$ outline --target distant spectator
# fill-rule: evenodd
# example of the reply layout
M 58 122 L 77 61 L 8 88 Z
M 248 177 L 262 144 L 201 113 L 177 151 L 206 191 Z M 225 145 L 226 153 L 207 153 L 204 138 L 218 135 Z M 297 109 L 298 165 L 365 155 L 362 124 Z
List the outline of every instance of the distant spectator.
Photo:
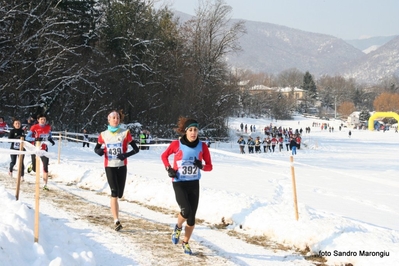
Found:
M 211 144 L 211 143 L 208 137 L 206 137 L 205 142 L 208 147 L 209 148 Z
M 139 137 L 140 141 L 140 150 L 144 150 L 147 148 L 145 147 L 146 141 L 146 137 L 145 130 L 141 131 L 140 131 Z
M 4 121 L 4 117 L 0 117 L 0 137 L 4 137 L 6 134 L 6 130 L 8 130 L 8 126 L 6 122 Z
M 85 148 L 86 144 L 89 149 L 89 140 L 88 136 L 87 131 L 85 128 L 83 131 L 83 141 L 84 139 L 83 144 L 83 148 L 84 146 Z
M 150 132 L 147 130 L 146 133 L 146 142 L 147 146 L 146 149 L 149 150 L 149 146 L 150 146 L 152 140 L 152 136 Z

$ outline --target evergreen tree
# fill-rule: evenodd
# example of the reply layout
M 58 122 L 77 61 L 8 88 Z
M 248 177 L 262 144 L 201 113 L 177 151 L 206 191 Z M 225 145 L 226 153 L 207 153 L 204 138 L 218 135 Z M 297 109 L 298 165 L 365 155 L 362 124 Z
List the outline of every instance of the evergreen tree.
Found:
M 305 110 L 303 111 L 307 112 L 307 109 L 312 106 L 314 105 L 314 101 L 316 100 L 317 96 L 317 89 L 314 81 L 313 78 L 309 72 L 307 71 L 304 76 L 303 79 L 303 83 L 301 87 L 305 92 L 304 94 L 304 98 L 302 104 L 302 105 Z
M 315 83 L 311 74 L 307 71 L 304 76 L 303 80 L 302 89 L 304 89 L 310 98 L 314 100 L 317 98 L 317 88 Z
M 368 121 L 370 117 L 370 113 L 368 111 L 364 110 L 362 110 L 359 115 L 359 120 L 362 122 Z

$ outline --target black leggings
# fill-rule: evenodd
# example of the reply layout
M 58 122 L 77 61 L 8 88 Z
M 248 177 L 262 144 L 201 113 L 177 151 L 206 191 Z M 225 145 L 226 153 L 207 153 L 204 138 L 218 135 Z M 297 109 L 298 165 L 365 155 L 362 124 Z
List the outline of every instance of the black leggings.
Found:
M 200 192 L 199 189 L 199 179 L 194 181 L 173 182 L 173 188 L 175 192 L 175 197 L 181 211 L 180 213 L 183 218 L 187 219 L 187 225 L 191 226 L 195 226 L 195 222 L 196 212 L 198 207 L 199 197 Z
M 12 172 L 17 160 L 17 156 L 19 155 L 10 155 L 11 159 L 9 170 L 9 172 Z M 22 163 L 21 176 L 24 176 L 24 162 L 23 164 L 24 159 L 24 155 L 22 155 Z
M 39 157 L 41 158 L 43 166 L 43 172 L 48 173 L 49 158 L 44 156 Z M 36 172 L 36 155 L 31 155 L 32 163 L 32 168 L 33 172 Z
M 111 197 L 115 197 L 122 198 L 124 191 L 126 180 L 127 171 L 127 167 L 126 166 L 123 166 L 119 167 L 105 167 L 105 171 L 107 178 L 107 180 L 111 190 Z

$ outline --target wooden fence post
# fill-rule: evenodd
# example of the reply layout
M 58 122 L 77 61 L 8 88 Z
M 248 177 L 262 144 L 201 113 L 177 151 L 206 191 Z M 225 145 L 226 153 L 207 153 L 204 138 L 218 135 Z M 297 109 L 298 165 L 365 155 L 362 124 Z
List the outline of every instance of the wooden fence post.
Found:
M 61 131 L 59 134 L 58 149 L 58 165 L 60 163 L 60 159 L 61 147 L 61 140 L 62 142 Z
M 17 177 L 16 196 L 15 194 L 17 202 L 19 199 L 19 194 L 21 178 L 21 174 L 23 162 L 24 156 L 23 154 L 19 154 L 18 158 L 19 158 L 18 168 Z M 19 151 L 23 151 L 23 143 L 24 137 L 21 137 L 20 140 L 21 140 L 20 147 Z
M 34 242 L 36 242 L 37 243 L 39 239 L 39 202 L 40 196 L 39 198 L 40 188 L 40 160 L 41 160 L 40 156 L 36 155 L 36 178 L 35 197 L 35 215 L 34 234 Z M 40 149 L 41 145 L 42 144 L 38 141 L 36 141 L 36 148 L 39 149 Z
M 292 155 L 290 156 L 291 168 L 292 181 L 293 189 L 293 196 L 294 200 L 295 216 L 296 220 L 300 219 L 299 218 L 298 211 L 297 200 L 296 185 L 295 176 L 293 160 L 293 156 Z

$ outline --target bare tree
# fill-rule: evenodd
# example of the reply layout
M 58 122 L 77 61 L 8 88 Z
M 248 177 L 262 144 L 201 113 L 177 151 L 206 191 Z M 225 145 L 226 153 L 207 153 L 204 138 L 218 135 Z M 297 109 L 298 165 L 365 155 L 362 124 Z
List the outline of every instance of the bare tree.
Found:
M 196 12 L 196 16 L 185 24 L 183 30 L 183 37 L 186 41 L 186 46 L 187 54 L 184 75 L 184 88 L 185 102 L 181 103 L 181 107 L 188 113 L 195 116 L 202 121 L 207 121 L 210 127 L 222 126 L 225 119 L 230 113 L 237 101 L 237 84 L 231 84 L 230 71 L 228 67 L 225 63 L 225 57 L 230 53 L 239 51 L 238 38 L 245 33 L 244 22 L 231 23 L 230 19 L 231 7 L 227 5 L 221 0 L 217 0 L 213 2 L 208 1 L 201 3 Z
M 334 110 L 336 116 L 337 108 L 345 101 L 351 99 L 354 104 L 356 102 L 352 99 L 355 97 L 360 96 L 360 91 L 356 92 L 356 85 L 353 79 L 346 79 L 341 76 L 333 76 L 335 77 L 328 76 L 324 76 L 319 79 L 317 83 L 319 94 L 318 98 L 324 107 Z
M 294 88 L 295 87 L 300 88 L 303 84 L 304 73 L 295 68 L 294 68 L 283 71 L 277 75 L 277 82 L 278 86 L 283 87 L 290 87 Z
M 338 110 L 339 114 L 343 117 L 346 118 L 352 113 L 355 111 L 355 106 L 352 102 L 344 101 L 346 102 L 342 102 L 338 108 Z

